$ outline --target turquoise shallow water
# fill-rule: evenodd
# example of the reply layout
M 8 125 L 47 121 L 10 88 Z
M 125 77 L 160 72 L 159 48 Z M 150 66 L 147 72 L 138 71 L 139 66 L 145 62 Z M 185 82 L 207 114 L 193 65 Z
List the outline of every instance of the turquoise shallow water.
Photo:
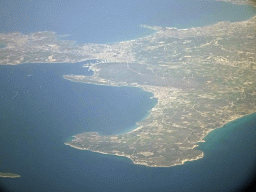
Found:
M 135 123 L 145 116 L 146 112 L 155 105 L 156 101 L 149 98 L 153 95 L 136 88 L 124 87 L 107 87 L 71 82 L 62 78 L 63 74 L 71 73 L 78 74 L 84 73 L 89 74 L 80 64 L 26 64 L 17 66 L 1 66 L 0 74 L 1 78 L 0 91 L 1 103 L 0 120 L 1 172 L 13 172 L 21 175 L 21 178 L 13 179 L 1 179 L 2 184 L 11 191 L 128 191 L 204 191 L 228 191 L 244 184 L 250 180 L 256 158 L 255 152 L 256 142 L 255 136 L 256 126 L 256 114 L 238 120 L 210 133 L 206 138 L 206 142 L 200 144 L 199 148 L 205 152 L 204 158 L 193 162 L 188 162 L 183 165 L 169 168 L 151 168 L 133 164 L 128 158 L 99 154 L 75 149 L 63 144 L 73 135 L 87 131 L 98 131 L 102 134 L 110 134 L 128 131 Z

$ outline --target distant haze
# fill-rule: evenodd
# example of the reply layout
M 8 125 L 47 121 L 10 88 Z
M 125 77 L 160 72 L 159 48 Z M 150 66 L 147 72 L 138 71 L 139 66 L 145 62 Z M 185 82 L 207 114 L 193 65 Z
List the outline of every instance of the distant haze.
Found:
M 254 15 L 253 9 L 246 6 L 238 6 L 212 0 L 201 1 L 201 0 L 188 1 L 180 0 L 178 1 L 174 0 L 152 1 L 144 0 L 136 1 L 138 0 L 122 1 L 116 0 L 106 1 L 102 0 L 88 1 L 61 0 L 51 1 L 37 1 L 1 0 L 0 5 L 0 33 L 19 32 L 24 33 L 28 33 L 40 31 L 53 31 L 59 34 L 68 34 L 72 35 L 67 39 L 72 39 L 82 43 L 110 43 L 125 40 L 129 40 L 150 34 L 152 30 L 144 29 L 138 27 L 142 24 L 183 28 L 213 24 L 219 21 L 227 20 L 232 21 L 245 20 Z

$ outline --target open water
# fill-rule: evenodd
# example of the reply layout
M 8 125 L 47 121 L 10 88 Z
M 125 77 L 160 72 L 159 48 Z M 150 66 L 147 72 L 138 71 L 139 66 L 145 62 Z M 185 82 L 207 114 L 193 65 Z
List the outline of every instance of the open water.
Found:
M 61 75 L 68 74 L 83 74 L 90 75 L 86 68 L 82 68 L 83 63 L 76 64 L 27 64 L 16 66 L 0 66 L 0 172 L 12 172 L 22 175 L 17 179 L 0 178 L 0 182 L 11 191 L 85 191 L 89 192 L 106 191 L 148 191 L 232 191 L 238 187 L 249 182 L 254 171 L 256 157 L 255 153 L 256 141 L 255 137 L 256 125 L 256 118 L 255 114 L 240 119 L 212 132 L 205 138 L 206 142 L 200 144 L 199 148 L 204 151 L 205 155 L 203 159 L 168 168 L 151 168 L 133 164 L 128 158 L 99 154 L 75 149 L 63 144 L 73 135 L 88 131 L 97 131 L 101 134 L 116 134 L 129 131 L 136 126 L 136 122 L 144 118 L 157 101 L 149 98 L 153 95 L 137 88 L 123 87 L 107 87 L 77 83 L 65 80 Z M 15 32 L 29 33 L 44 30 L 55 31 L 59 34 L 72 34 L 68 39 L 76 40 L 80 43 L 92 42 L 103 43 L 137 38 L 153 32 L 139 28 L 140 24 L 185 28 L 189 27 L 209 25 L 223 20 L 236 21 L 246 20 L 255 14 L 255 8 L 244 6 L 237 6 L 227 3 L 216 2 L 211 0 L 205 1 L 148 1 L 102 1 L 49 1 L 13 1 L 0 1 L 0 28 L 2 33 Z M 208 2 L 212 6 L 206 6 Z

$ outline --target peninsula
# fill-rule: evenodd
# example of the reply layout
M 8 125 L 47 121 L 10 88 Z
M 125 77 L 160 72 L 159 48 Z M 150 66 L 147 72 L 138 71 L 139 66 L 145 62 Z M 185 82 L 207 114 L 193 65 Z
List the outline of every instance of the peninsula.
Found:
M 146 91 L 153 93 L 158 102 L 156 106 L 150 111 L 150 115 L 145 119 L 137 123 L 139 128 L 131 132 L 119 135 L 102 136 L 94 132 L 76 135 L 72 141 L 65 143 L 72 147 L 102 153 L 128 157 L 135 163 L 155 167 L 166 167 L 183 164 L 185 162 L 203 158 L 203 152 L 197 149 L 198 142 L 203 142 L 204 137 L 212 130 L 222 127 L 227 123 L 256 111 L 256 58 L 255 36 L 256 32 L 256 16 L 248 21 L 229 23 L 224 22 L 205 27 L 186 29 L 163 28 L 151 36 L 130 42 L 129 53 L 134 57 L 128 62 L 111 62 L 111 58 L 105 63 L 91 64 L 90 69 L 95 72 L 93 76 L 73 75 L 64 75 L 66 79 L 79 82 L 102 85 L 139 87 Z
M 168 167 L 182 164 L 188 161 L 192 161 L 203 157 L 203 152 L 196 148 L 199 142 L 204 142 L 204 137 L 213 130 L 222 127 L 229 122 L 242 117 L 256 112 L 256 42 L 256 16 L 246 21 L 230 23 L 222 22 L 209 26 L 185 29 L 143 25 L 158 32 L 146 37 L 112 44 L 92 44 L 78 45 L 71 41 L 60 40 L 59 36 L 52 32 L 41 32 L 25 35 L 19 33 L 5 34 L 0 35 L 0 43 L 5 45 L 0 51 L 0 64 L 6 64 L 13 65 L 23 63 L 56 63 L 85 61 L 94 59 L 98 61 L 87 66 L 95 73 L 91 76 L 87 76 L 72 74 L 63 75 L 65 79 L 78 82 L 108 86 L 125 86 L 138 87 L 146 91 L 153 93 L 158 102 L 147 118 L 137 123 L 138 128 L 126 134 L 114 135 L 100 135 L 95 132 L 82 133 L 75 136 L 73 140 L 64 144 L 78 149 L 114 155 L 129 157 L 134 163 L 154 167 Z M 247 1 L 239 0 L 240 1 L 222 0 L 237 3 L 247 3 Z M 250 5 L 254 4 L 250 0 Z

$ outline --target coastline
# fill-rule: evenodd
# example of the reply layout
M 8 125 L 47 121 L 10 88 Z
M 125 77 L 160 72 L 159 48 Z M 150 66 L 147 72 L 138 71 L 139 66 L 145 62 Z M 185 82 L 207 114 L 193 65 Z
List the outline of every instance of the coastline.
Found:
M 87 148 L 78 147 L 75 145 L 69 143 L 65 143 L 65 145 L 66 145 L 79 150 L 84 150 L 93 152 L 101 154 L 108 155 L 116 156 L 125 157 L 129 159 L 133 162 L 134 165 L 143 165 L 149 167 L 153 167 L 157 168 L 157 167 L 161 168 L 167 167 L 165 168 L 176 166 L 185 164 L 187 162 L 195 161 L 203 158 L 204 156 L 204 152 L 200 150 L 201 152 L 201 154 L 194 158 L 188 159 L 184 159 L 179 163 L 174 164 L 169 166 L 162 166 L 154 165 L 150 165 L 145 162 L 137 162 L 132 159 L 132 156 L 118 153 L 113 154 L 95 150 L 91 150 Z M 205 134 L 202 139 L 197 142 L 197 145 L 194 145 L 193 148 L 199 147 L 201 142 L 202 143 L 206 142 L 204 138 L 206 137 L 212 132 L 219 129 L 224 128 L 229 124 L 233 124 L 234 122 L 250 116 L 256 113 L 255 111 L 254 113 L 242 116 L 226 123 L 222 126 L 214 129 L 212 129 L 205 133 Z M 72 137 L 77 138 L 76 136 L 72 136 Z M 130 133 L 129 131 L 127 134 Z M 132 132 L 136 130 L 131 131 Z M 95 133 L 97 133 L 96 131 Z
M 250 182 L 251 170 L 255 169 L 256 125 L 256 51 L 255 39 L 256 31 L 256 15 L 248 20 L 238 21 L 233 25 L 225 20 L 219 25 L 200 29 L 196 28 L 163 28 L 150 35 L 132 40 L 116 45 L 87 45 L 92 49 L 73 48 L 66 44 L 58 43 L 63 40 L 48 42 L 44 40 L 39 42 L 27 35 L 29 42 L 20 48 L 7 49 L 10 53 L 9 61 L 14 63 L 9 66 L 3 65 L 1 72 L 3 81 L 0 95 L 2 106 L 2 144 L 9 148 L 3 148 L 0 174 L 1 188 L 12 191 L 100 191 L 118 191 L 122 192 L 141 191 L 149 192 L 164 191 L 188 192 L 193 191 L 233 191 Z M 25 56 L 24 62 L 16 67 L 15 61 L 23 52 Z M 217 7 L 209 7 L 222 13 L 223 7 L 229 7 L 227 2 L 222 8 L 222 2 Z M 122 61 L 130 52 L 137 61 Z M 89 54 L 98 52 L 100 56 L 98 62 L 89 58 L 98 58 Z M 53 61 L 47 61 L 48 55 L 43 49 L 47 47 Z M 230 22 L 239 17 L 244 9 L 237 7 L 236 11 L 240 12 Z M 196 86 L 191 89 L 183 85 L 189 81 Z M 97 78 L 81 78 L 94 73 L 95 68 Z M 152 79 L 147 85 L 143 79 L 148 75 Z M 52 50 L 53 44 L 60 45 L 59 51 Z M 199 7 L 208 6 L 208 2 L 199 3 Z M 170 87 L 161 83 L 161 79 L 170 83 Z M 17 44 L 23 39 L 17 35 Z M 221 37 L 217 31 L 227 33 Z M 191 4 L 198 7 L 195 2 L 183 2 Z M 202 82 L 197 84 L 197 78 L 201 78 Z M 21 51 L 30 44 L 26 52 Z M 120 61 L 115 63 L 113 55 Z M 246 66 L 253 62 L 251 69 Z M 26 56 L 31 50 L 31 58 Z M 0 48 L 1 54 L 7 51 Z M 122 45 L 124 49 L 117 52 Z M 68 80 L 62 75 L 67 74 Z M 211 17 L 211 12 L 205 11 Z M 37 51 L 35 44 L 41 50 Z M 203 34 L 196 36 L 196 32 Z M 182 6 L 178 9 L 185 10 Z M 224 9 L 227 13 L 230 9 Z M 251 43 L 247 40 L 251 37 Z M 179 54 L 174 58 L 173 54 Z M 127 71 L 127 75 L 121 71 Z M 207 58 L 208 52 L 211 57 Z M 88 74 L 89 65 L 91 70 Z M 36 62 L 37 57 L 40 61 Z
M 108 153 L 96 150 L 92 150 L 87 148 L 78 147 L 74 145 L 69 143 L 65 143 L 65 145 L 68 145 L 74 148 L 81 150 L 86 150 L 102 154 L 112 155 L 124 157 L 131 159 L 134 164 L 143 165 L 150 167 L 170 167 L 178 165 L 182 165 L 186 162 L 193 161 L 200 159 L 204 157 L 204 152 L 200 150 L 201 154 L 200 154 L 196 157 L 189 159 L 183 159 L 178 163 L 173 164 L 169 166 L 150 165 L 145 162 L 134 161 L 131 155 L 127 155 L 118 153 Z M 149 111 L 148 112 L 149 114 L 143 119 L 142 120 L 135 123 L 138 125 L 136 129 L 130 131 L 126 133 L 118 134 L 113 135 L 113 136 L 127 134 L 133 133 L 143 128 L 143 126 L 139 126 L 139 124 L 141 121 L 146 120 L 152 115 L 152 111 L 156 110 L 158 106 L 160 98 L 157 96 L 156 92 L 153 91 L 146 86 L 138 85 L 134 86 L 130 85 L 118 85 L 118 86 L 111 84 L 107 84 L 101 83 L 103 84 L 95 83 L 91 83 L 73 80 L 70 81 L 96 85 L 101 86 L 110 86 L 119 87 L 123 86 L 130 87 L 134 87 L 141 88 L 142 90 L 153 94 L 152 98 L 154 98 L 158 100 L 155 106 Z M 197 147 L 202 143 L 206 142 L 204 138 L 211 132 L 220 128 L 223 128 L 228 124 L 245 117 L 250 115 L 256 112 L 256 111 L 254 112 L 249 114 L 241 115 L 236 116 L 227 121 L 220 126 L 215 128 L 209 129 L 205 132 L 204 131 L 201 137 L 191 149 L 193 149 Z M 97 69 L 95 68 L 90 69 L 95 73 L 97 73 Z M 78 137 L 74 136 L 72 137 L 76 138 Z
M 219 24 L 235 24 L 240 22 L 245 24 L 256 18 L 256 14 L 255 14 L 248 19 L 241 21 L 236 21 L 232 22 L 226 21 L 222 21 L 200 27 L 179 28 L 175 27 L 165 27 L 151 26 L 143 25 L 144 28 L 149 28 L 155 31 L 153 33 L 146 36 L 133 39 L 127 40 L 122 41 L 111 44 L 100 44 L 90 43 L 75 45 L 73 40 L 64 40 L 67 42 L 67 46 L 72 49 L 76 52 L 72 58 L 67 57 L 63 56 L 67 53 L 58 52 L 58 41 L 62 42 L 60 40 L 56 41 L 54 45 L 50 50 L 51 52 L 47 49 L 43 49 L 40 51 L 50 54 L 45 57 L 39 59 L 31 58 L 24 62 L 24 56 L 17 54 L 17 60 L 12 61 L 6 60 L 0 61 L 0 65 L 16 65 L 30 63 L 73 63 L 84 62 L 92 60 L 98 60 L 112 62 L 125 62 L 132 63 L 136 61 L 132 54 L 128 52 L 124 58 L 121 54 L 120 58 L 115 55 L 104 55 L 104 52 L 114 52 L 118 50 L 125 51 L 129 50 L 131 45 L 135 42 L 142 40 L 146 40 L 150 38 L 155 38 L 154 36 L 164 32 L 164 28 L 174 33 L 179 32 L 185 32 L 183 35 L 190 30 L 190 34 L 194 30 L 201 28 L 205 28 L 207 30 L 211 30 L 211 26 L 215 27 Z M 28 38 L 33 38 L 37 33 L 32 33 L 28 35 L 17 33 L 12 33 L 8 34 L 0 34 L 0 38 L 4 39 L 9 38 L 12 42 L 16 40 L 11 40 L 14 37 L 22 41 Z M 54 33 L 50 31 L 39 31 L 38 33 L 42 33 L 46 38 L 48 33 L 53 35 L 57 40 L 61 36 Z M 85 50 L 92 51 L 88 54 L 91 56 L 87 58 Z M 100 51 L 97 53 L 92 50 L 96 48 Z M 7 47 L 1 49 L 9 50 L 13 50 Z M 21 50 L 25 54 L 26 56 L 26 50 Z M 141 63 L 137 61 L 140 65 L 145 63 Z M 180 37 L 176 36 L 179 38 L 183 38 L 182 36 Z M 49 42 L 45 42 L 48 44 Z M 81 53 L 81 49 L 83 50 Z M 207 35 L 207 33 L 204 34 Z
M 125 82 L 121 82 L 119 83 L 114 81 L 110 81 L 108 82 L 104 79 L 99 76 L 98 71 L 100 70 L 100 66 L 98 70 L 96 65 L 92 65 L 90 69 L 94 71 L 94 73 L 95 79 L 90 80 L 90 79 L 83 78 L 82 76 L 76 80 L 76 76 L 69 78 L 68 75 L 66 79 L 76 82 L 80 82 L 88 84 L 100 85 L 105 86 L 116 86 L 118 87 L 123 86 L 134 87 L 138 87 L 147 92 L 149 92 L 153 93 L 153 98 L 159 99 L 156 105 L 156 106 L 152 108 L 146 118 L 136 123 L 136 124 L 139 126 L 135 129 L 124 134 L 136 133 L 135 132 L 140 130 L 144 127 L 139 125 L 141 121 L 149 119 L 152 114 L 152 112 L 158 109 L 161 108 L 162 105 L 158 108 L 159 102 L 160 100 L 164 98 L 161 94 L 165 92 L 166 91 L 164 87 L 159 87 L 157 88 L 153 86 L 142 85 L 138 84 L 129 84 Z M 248 111 L 243 114 L 244 115 L 239 114 L 235 114 L 231 116 L 227 119 L 221 122 L 220 121 L 220 126 L 215 127 L 211 127 L 207 130 L 203 130 L 202 135 L 201 134 L 199 140 L 197 140 L 196 144 L 192 146 L 192 148 L 193 149 L 197 147 L 199 142 L 205 142 L 204 138 L 211 132 L 216 129 L 224 127 L 227 124 L 248 115 L 255 113 L 255 111 Z M 105 154 L 120 156 L 124 156 L 131 159 L 132 160 L 134 164 L 138 164 L 155 167 L 161 167 L 161 166 L 154 165 L 150 165 L 144 162 L 137 162 L 132 159 L 132 156 L 128 155 L 124 155 L 119 153 L 107 153 L 96 150 L 86 149 L 88 148 L 81 148 L 84 150 L 91 150 L 89 151 Z M 203 154 L 202 153 L 196 157 L 194 157 L 190 159 L 183 159 L 177 164 L 173 164 L 169 166 L 163 166 L 163 167 L 167 167 L 174 166 L 180 164 L 182 164 L 188 161 L 191 161 L 203 158 Z M 251 20 L 256 18 L 254 15 L 251 19 L 244 21 L 233 22 L 232 25 L 234 25 L 238 23 L 245 25 L 251 22 Z M 197 28 L 190 28 L 188 29 L 175 29 L 178 31 L 186 31 L 190 29 L 194 30 Z M 219 27 L 226 23 L 227 22 L 220 22 L 214 25 Z M 160 93 L 161 98 L 158 93 L 162 91 L 162 90 L 160 89 L 164 89 L 162 93 Z M 206 29 L 210 28 L 212 26 L 207 26 Z M 203 33 L 207 35 L 209 33 Z M 73 146 L 72 144 L 69 146 Z M 191 149 L 191 148 L 187 148 L 187 149 Z
M 200 140 L 197 141 L 197 143 L 200 142 L 205 142 L 205 140 L 203 138 L 207 135 L 212 131 L 222 127 L 231 122 L 243 117 L 244 116 L 240 116 L 238 117 L 234 117 L 226 122 L 220 127 L 215 128 L 207 130 L 208 131 L 203 132 L 203 136 L 201 136 Z M 143 89 L 144 91 L 151 92 L 151 91 L 144 86 L 139 85 L 133 86 L 126 85 L 122 85 L 122 83 L 115 85 L 107 84 L 101 83 L 103 84 L 97 83 L 99 84 L 85 82 L 83 83 L 90 84 L 108 86 L 112 86 L 119 87 L 124 86 L 133 87 L 137 87 Z M 135 123 L 138 125 L 138 123 L 149 118 L 151 115 L 153 110 L 158 109 L 156 106 L 159 104 L 159 99 L 156 95 L 156 93 L 152 92 L 154 95 L 153 97 L 158 99 L 158 101 L 155 107 L 154 107 L 150 110 L 148 115 L 143 119 L 140 121 Z M 181 164 L 186 163 L 184 162 L 196 160 L 204 157 L 202 153 L 195 158 L 189 159 L 185 159 L 181 160 Z M 131 159 L 132 157 L 129 155 L 123 155 L 118 153 L 116 154 L 104 153 L 104 152 L 89 150 L 91 151 L 100 153 L 105 154 L 107 154 L 119 156 L 123 156 L 127 157 Z M 144 127 L 142 126 L 138 126 L 137 128 L 124 134 L 128 134 L 133 133 L 142 129 Z M 159 31 L 155 32 L 155 33 L 145 37 L 138 38 L 137 40 L 140 39 L 146 39 L 151 37 L 155 35 Z M 139 164 L 144 165 L 151 166 L 153 165 L 147 165 L 147 163 L 143 162 L 136 162 L 132 160 L 134 163 L 135 164 Z M 185 31 L 189 29 L 197 29 L 195 28 L 180 29 L 174 28 L 170 28 L 179 31 Z M 90 149 L 75 147 L 73 144 L 72 147 L 82 150 L 88 150 Z M 135 40 L 130 40 L 128 41 L 124 41 L 118 43 L 127 42 L 137 41 Z M 83 59 L 82 61 L 92 60 L 90 59 L 92 58 L 88 59 Z M 198 146 L 199 145 L 194 145 L 192 148 L 192 149 Z M 250 22 L 250 18 L 249 20 L 243 22 Z M 50 61 L 53 63 L 61 63 L 59 62 L 54 62 Z M 180 164 L 175 164 L 171 166 L 179 165 Z M 68 61 L 68 63 L 72 63 L 72 61 Z M 219 22 L 216 24 L 222 23 L 224 22 Z M 77 81 L 73 80 L 75 82 L 79 82 L 81 81 Z M 251 18 L 255 18 L 256 16 L 255 16 Z M 72 145 L 64 143 L 67 145 Z M 76 63 L 74 60 L 73 63 Z M 45 63 L 46 62 L 42 62 L 40 63 Z M 38 62 L 39 64 L 40 62 L 40 61 Z M 170 166 L 165 166 L 168 167 Z
M 65 143 L 65 145 L 66 145 L 79 150 L 84 150 L 92 152 L 101 154 L 106 155 L 117 156 L 121 157 L 125 157 L 131 160 L 132 161 L 134 165 L 141 165 L 154 168 L 164 168 L 164 167 L 166 168 L 185 164 L 186 162 L 198 160 L 204 157 L 204 153 L 202 151 L 202 154 L 198 155 L 198 157 L 191 159 L 186 159 L 182 161 L 180 162 L 182 163 L 178 163 L 170 166 L 164 166 L 150 165 L 145 162 L 135 162 L 130 155 L 118 154 L 119 153 L 113 154 L 107 153 L 99 151 L 96 151 L 85 148 L 78 147 L 68 143 Z
M 147 35 L 135 38 L 133 38 L 129 40 L 125 40 L 119 41 L 108 43 L 101 43 L 99 44 L 104 44 L 111 45 L 120 43 L 131 42 L 146 38 L 151 36 L 155 34 L 160 30 L 153 27 L 145 25 L 144 26 L 143 24 L 138 27 L 143 28 L 150 30 L 152 32 L 148 34 Z
M 118 153 L 108 153 L 96 150 L 92 150 L 87 148 L 78 147 L 74 145 L 69 143 L 65 143 L 65 145 L 68 145 L 74 148 L 81 150 L 86 150 L 102 154 L 112 155 L 124 157 L 131 159 L 134 164 L 143 165 L 150 167 L 170 167 L 179 165 L 183 165 L 185 162 L 194 161 L 200 159 L 204 157 L 204 152 L 200 150 L 201 154 L 194 158 L 181 160 L 180 163 L 176 163 L 169 166 L 150 165 L 145 162 L 138 162 L 134 161 L 131 155 L 127 155 Z M 119 86 L 107 84 L 102 84 L 90 83 L 73 80 L 71 80 L 71 81 L 83 83 L 87 84 L 91 84 L 101 86 L 108 86 L 119 87 L 123 86 L 128 87 L 134 87 L 141 88 L 142 90 L 153 94 L 152 98 L 154 98 L 158 100 L 155 106 L 149 111 L 148 112 L 147 116 L 140 121 L 136 122 L 138 126 L 137 128 L 128 132 L 119 134 L 115 134 L 115 136 L 118 135 L 129 134 L 138 131 L 143 128 L 143 126 L 139 126 L 139 123 L 140 122 L 149 118 L 153 111 L 157 109 L 159 103 L 159 99 L 160 99 L 156 94 L 156 93 L 151 90 L 148 89 L 147 86 L 138 85 L 134 86 L 128 85 L 119 85 Z M 254 114 L 253 113 L 241 116 L 236 116 L 231 119 L 223 124 L 219 127 L 214 128 L 210 129 L 203 133 L 202 137 L 201 137 L 191 149 L 193 149 L 199 146 L 200 144 L 205 142 L 205 137 L 211 132 L 220 128 L 223 128 L 228 124 L 252 114 Z M 95 68 L 90 69 L 95 73 L 98 70 Z M 76 138 L 78 137 L 74 136 L 72 137 Z

